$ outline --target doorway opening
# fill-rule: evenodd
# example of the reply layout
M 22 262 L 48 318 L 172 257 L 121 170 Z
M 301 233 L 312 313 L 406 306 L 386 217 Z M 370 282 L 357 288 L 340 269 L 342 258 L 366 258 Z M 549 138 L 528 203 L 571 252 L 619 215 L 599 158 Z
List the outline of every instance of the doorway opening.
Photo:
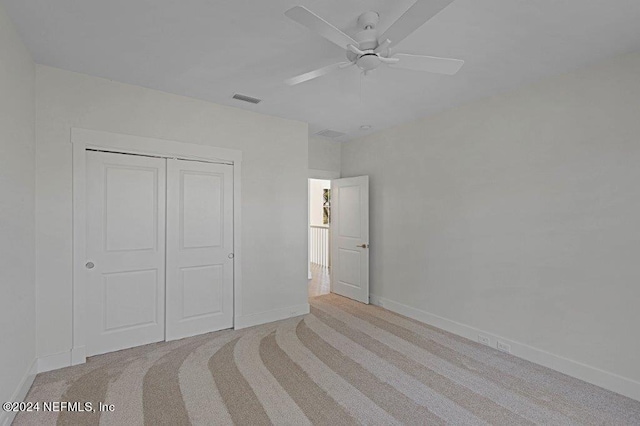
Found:
M 330 245 L 331 219 L 331 181 L 322 179 L 309 179 L 309 284 L 308 289 L 310 298 L 330 293 L 330 270 L 331 266 Z

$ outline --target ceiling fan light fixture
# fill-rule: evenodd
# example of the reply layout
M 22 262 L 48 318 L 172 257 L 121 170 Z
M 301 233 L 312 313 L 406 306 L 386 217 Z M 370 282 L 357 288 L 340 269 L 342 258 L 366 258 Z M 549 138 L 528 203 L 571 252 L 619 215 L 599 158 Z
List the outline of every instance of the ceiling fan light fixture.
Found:
M 366 53 L 358 58 L 356 63 L 358 67 L 364 71 L 371 71 L 379 67 L 381 63 L 380 58 L 376 54 L 372 53 Z

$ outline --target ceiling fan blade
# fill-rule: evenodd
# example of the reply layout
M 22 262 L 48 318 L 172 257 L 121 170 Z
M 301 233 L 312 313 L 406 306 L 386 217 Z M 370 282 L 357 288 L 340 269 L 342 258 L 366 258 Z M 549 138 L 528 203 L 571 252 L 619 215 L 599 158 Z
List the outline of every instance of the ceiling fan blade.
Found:
M 455 0 L 418 0 L 396 21 L 383 33 L 379 40 L 381 44 L 386 40 L 390 40 L 389 46 L 395 45 L 403 40 L 415 31 L 425 23 L 454 1 Z
M 352 38 L 331 24 L 309 10 L 302 6 L 295 6 L 285 12 L 285 15 L 294 21 L 302 25 L 319 34 L 323 37 L 346 50 L 348 45 L 358 46 L 358 43 Z
M 293 77 L 285 81 L 286 84 L 291 86 L 299 84 L 325 75 L 333 71 L 341 69 L 347 67 L 353 63 L 347 62 L 342 62 L 340 63 L 334 64 L 312 71 Z
M 392 57 L 400 60 L 396 64 L 392 64 L 393 67 L 434 73 L 448 75 L 453 75 L 457 73 L 464 64 L 463 60 L 443 58 L 408 54 L 396 54 Z

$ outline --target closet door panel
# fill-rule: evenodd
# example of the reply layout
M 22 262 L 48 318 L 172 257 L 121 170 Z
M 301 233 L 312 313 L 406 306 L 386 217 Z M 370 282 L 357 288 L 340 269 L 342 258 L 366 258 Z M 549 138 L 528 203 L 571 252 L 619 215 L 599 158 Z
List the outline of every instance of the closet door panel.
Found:
M 165 334 L 164 312 L 165 268 L 165 223 L 166 161 L 162 159 L 111 153 L 87 151 L 87 266 L 89 278 L 87 291 L 88 303 L 88 325 L 87 348 L 88 355 L 94 355 L 164 340 Z
M 167 160 L 167 295 L 166 338 L 172 340 L 233 327 L 233 166 L 181 160 Z

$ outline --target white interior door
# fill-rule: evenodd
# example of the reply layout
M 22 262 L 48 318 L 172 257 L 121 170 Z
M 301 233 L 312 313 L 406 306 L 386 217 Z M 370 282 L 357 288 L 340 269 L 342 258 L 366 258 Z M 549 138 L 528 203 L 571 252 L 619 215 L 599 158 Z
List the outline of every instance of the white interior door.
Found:
M 165 334 L 164 314 L 165 300 L 165 159 L 109 153 L 87 151 L 87 262 L 86 266 L 89 271 L 87 316 L 88 324 L 87 348 L 88 356 L 164 340 Z
M 350 178 L 332 180 L 331 189 L 331 292 L 368 304 L 369 300 L 369 185 L 368 175 Z
M 181 160 L 167 160 L 167 294 L 166 341 L 233 327 L 233 166 Z

